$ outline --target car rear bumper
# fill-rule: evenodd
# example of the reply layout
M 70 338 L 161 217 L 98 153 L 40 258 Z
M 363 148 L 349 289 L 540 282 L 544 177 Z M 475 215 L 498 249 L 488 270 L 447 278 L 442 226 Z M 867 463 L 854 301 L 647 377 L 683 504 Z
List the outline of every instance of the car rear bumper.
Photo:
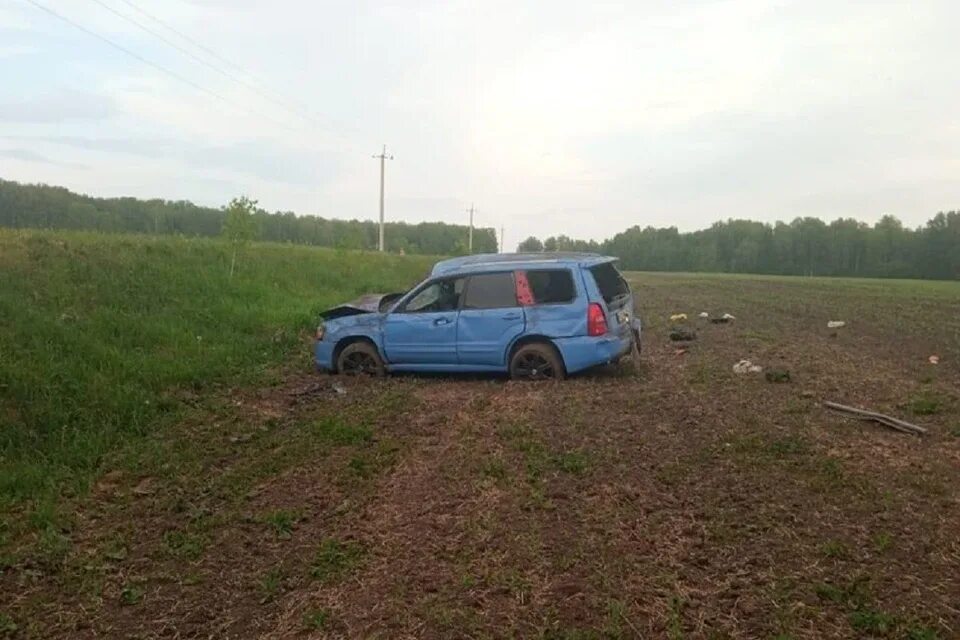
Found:
M 587 337 L 588 336 L 556 339 L 554 340 L 563 358 L 567 373 L 574 373 L 591 367 L 610 363 L 617 360 L 631 351 L 634 339 L 634 329 L 617 336 Z

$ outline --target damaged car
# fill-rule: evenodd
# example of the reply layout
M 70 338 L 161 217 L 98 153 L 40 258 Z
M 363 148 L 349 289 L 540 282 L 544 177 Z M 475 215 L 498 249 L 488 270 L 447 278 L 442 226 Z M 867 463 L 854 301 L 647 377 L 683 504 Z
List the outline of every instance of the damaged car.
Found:
M 640 346 L 641 325 L 634 313 L 634 299 L 629 286 L 615 266 L 616 258 L 586 253 L 553 253 L 545 254 L 487 254 L 448 259 L 437 263 L 426 280 L 405 293 L 371 294 L 323 312 L 316 332 L 315 359 L 318 369 L 346 374 L 382 375 L 388 372 L 475 372 L 508 373 L 512 379 L 536 380 L 557 379 L 596 366 L 615 362 Z

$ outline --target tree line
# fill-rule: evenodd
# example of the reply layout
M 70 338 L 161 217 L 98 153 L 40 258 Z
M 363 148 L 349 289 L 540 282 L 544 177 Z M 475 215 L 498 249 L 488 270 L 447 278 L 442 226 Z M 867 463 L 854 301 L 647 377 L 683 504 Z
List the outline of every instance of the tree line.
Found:
M 547 238 L 544 242 L 532 236 L 520 243 L 519 251 L 592 251 L 620 257 L 622 268 L 629 270 L 723 272 L 793 275 L 944 279 L 960 279 L 960 211 L 940 212 L 916 230 L 906 227 L 895 216 L 885 215 L 873 226 L 848 218 L 841 218 L 828 223 L 813 217 L 798 218 L 790 222 L 767 223 L 733 219 L 717 222 L 706 229 L 681 233 L 676 228 L 632 227 L 603 242 L 576 240 L 563 236 Z
M 130 197 L 99 198 L 78 194 L 61 187 L 38 184 L 24 184 L 0 179 L 0 227 L 35 228 L 154 234 L 176 234 L 188 236 L 220 236 L 226 221 L 227 209 L 198 206 L 188 201 L 144 200 Z M 371 221 L 329 219 L 311 215 L 298 216 L 291 212 L 268 212 L 258 207 L 253 214 L 253 226 L 259 240 L 351 249 L 374 250 L 378 243 L 378 223 Z M 388 251 L 435 255 L 454 255 L 467 253 L 467 226 L 433 222 L 415 224 L 389 222 L 384 231 Z M 496 252 L 498 248 L 494 228 L 475 228 L 473 235 L 474 252 Z
M 766 274 L 944 279 L 960 279 L 960 211 L 940 212 L 917 229 L 906 227 L 894 216 L 883 216 L 874 226 L 844 217 L 828 223 L 810 216 L 772 224 L 731 218 L 694 232 L 679 232 L 676 227 L 660 228 L 634 226 L 602 242 L 578 240 L 562 235 L 540 240 L 531 236 L 518 245 L 520 251 L 588 251 L 618 256 L 624 269 L 658 271 L 738 272 Z M 226 208 L 201 207 L 188 201 L 144 200 L 133 198 L 97 198 L 74 193 L 61 187 L 17 183 L 0 179 L 0 227 L 70 229 L 111 232 L 221 236 L 226 220 Z M 340 220 L 283 212 L 269 213 L 257 207 L 252 215 L 257 237 L 262 240 L 354 249 L 372 250 L 377 247 L 378 227 L 374 221 Z M 415 224 L 387 223 L 386 236 L 388 251 L 437 255 L 459 255 L 467 252 L 467 227 L 436 222 Z M 474 229 L 474 252 L 498 251 L 494 229 Z

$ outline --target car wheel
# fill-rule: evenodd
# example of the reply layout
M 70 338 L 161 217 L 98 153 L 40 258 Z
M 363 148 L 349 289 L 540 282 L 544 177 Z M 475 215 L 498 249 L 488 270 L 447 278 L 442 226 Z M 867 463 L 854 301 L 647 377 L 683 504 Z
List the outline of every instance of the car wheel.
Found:
M 372 344 L 365 342 L 354 342 L 342 349 L 337 360 L 337 371 L 344 375 L 355 375 L 384 376 L 386 367 L 377 350 Z
M 533 343 L 522 346 L 515 351 L 511 359 L 509 369 L 511 378 L 515 380 L 559 380 L 564 378 L 566 373 L 562 360 L 554 347 L 545 343 Z

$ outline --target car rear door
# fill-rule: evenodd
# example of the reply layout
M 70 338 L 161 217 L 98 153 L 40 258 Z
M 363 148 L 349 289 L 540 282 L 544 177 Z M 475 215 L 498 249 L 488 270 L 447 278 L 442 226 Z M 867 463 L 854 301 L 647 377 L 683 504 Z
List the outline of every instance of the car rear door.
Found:
M 472 275 L 467 279 L 462 306 L 458 319 L 457 338 L 457 351 L 459 363 L 463 365 L 484 366 L 505 366 L 505 353 L 512 341 L 524 331 L 525 323 L 523 309 L 518 305 L 514 276 L 511 271 Z
M 400 365 L 410 364 L 443 365 L 457 364 L 457 321 L 464 284 L 464 278 L 450 278 L 431 281 L 423 286 L 395 310 L 386 315 L 383 326 L 384 352 L 389 363 Z

